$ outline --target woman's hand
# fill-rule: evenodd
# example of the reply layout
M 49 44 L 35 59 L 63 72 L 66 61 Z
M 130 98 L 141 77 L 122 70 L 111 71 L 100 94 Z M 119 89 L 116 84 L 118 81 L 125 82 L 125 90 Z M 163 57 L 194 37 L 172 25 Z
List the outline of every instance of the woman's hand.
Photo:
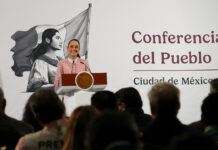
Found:
M 58 87 L 59 85 L 59 81 L 57 79 L 54 83 L 55 87 Z

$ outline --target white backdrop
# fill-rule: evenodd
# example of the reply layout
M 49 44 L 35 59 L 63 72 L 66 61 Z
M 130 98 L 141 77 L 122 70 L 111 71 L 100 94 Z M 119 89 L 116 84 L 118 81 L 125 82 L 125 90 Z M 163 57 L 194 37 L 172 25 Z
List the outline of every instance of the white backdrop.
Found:
M 189 44 L 185 43 L 177 44 L 147 44 L 142 42 L 138 45 L 132 41 L 132 33 L 139 30 L 143 34 L 158 34 L 162 35 L 163 31 L 168 31 L 168 34 L 180 35 L 209 34 L 213 31 L 215 35 L 218 34 L 218 0 L 212 0 L 209 1 L 203 0 L 137 0 L 133 1 L 129 0 L 95 0 L 91 1 L 81 0 L 67 0 L 63 1 L 57 0 L 40 0 L 36 1 L 32 0 L 22 0 L 18 1 L 6 0 L 0 0 L 0 14 L 1 22 L 0 31 L 1 35 L 0 40 L 1 45 L 0 66 L 4 89 L 7 100 L 6 114 L 21 119 L 24 106 L 30 94 L 25 93 L 29 72 L 25 72 L 23 77 L 16 77 L 11 69 L 13 62 L 12 56 L 13 54 L 10 50 L 14 45 L 14 41 L 10 38 L 13 33 L 19 30 L 25 31 L 36 25 L 47 24 L 52 24 L 56 25 L 64 22 L 72 18 L 84 10 L 88 7 L 88 3 L 92 3 L 89 45 L 89 54 L 88 59 L 92 72 L 108 72 L 108 85 L 106 89 L 114 92 L 123 87 L 132 86 L 138 89 L 142 96 L 144 103 L 143 107 L 146 113 L 150 113 L 147 96 L 149 90 L 152 85 L 135 85 L 133 81 L 136 77 L 147 79 L 154 78 L 158 79 L 163 77 L 166 79 L 174 78 L 179 80 L 178 86 L 181 91 L 181 108 L 179 113 L 179 117 L 183 123 L 188 123 L 200 119 L 200 106 L 204 97 L 209 93 L 209 84 L 184 85 L 181 81 L 184 78 L 194 77 L 194 79 L 210 79 L 218 77 L 217 71 L 133 71 L 136 70 L 182 70 L 205 69 L 216 69 L 218 65 L 217 53 L 218 43 L 213 43 Z M 165 64 L 160 64 L 160 56 L 161 52 L 166 52 L 178 55 L 188 54 L 189 51 L 196 54 L 200 51 L 203 54 L 207 54 L 211 56 L 211 62 L 199 64 L 173 64 L 169 61 Z M 67 107 L 67 113 L 70 114 L 74 107 L 83 104 L 88 104 L 92 93 L 80 92 L 73 98 L 66 99 Z M 140 51 L 143 55 L 155 52 L 155 64 L 135 64 L 132 57 Z

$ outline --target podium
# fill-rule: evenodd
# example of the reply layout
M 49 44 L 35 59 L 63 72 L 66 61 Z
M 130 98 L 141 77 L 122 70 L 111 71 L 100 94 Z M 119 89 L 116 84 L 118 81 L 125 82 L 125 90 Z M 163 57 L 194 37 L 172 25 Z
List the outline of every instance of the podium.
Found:
M 62 95 L 71 96 L 76 92 L 82 90 L 93 92 L 99 91 L 104 89 L 106 87 L 107 83 L 107 73 L 90 73 L 85 71 L 77 74 L 62 74 L 62 75 L 59 80 L 59 86 L 56 91 L 56 93 Z

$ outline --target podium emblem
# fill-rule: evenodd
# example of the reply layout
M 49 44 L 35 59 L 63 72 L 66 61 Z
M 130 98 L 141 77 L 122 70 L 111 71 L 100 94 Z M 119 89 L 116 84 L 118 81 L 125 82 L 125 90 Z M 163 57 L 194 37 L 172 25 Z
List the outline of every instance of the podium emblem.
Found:
M 87 90 L 91 88 L 93 86 L 94 80 L 93 75 L 90 73 L 86 71 L 82 71 L 84 72 L 81 72 L 76 75 L 75 82 L 77 86 L 78 87 L 83 90 Z

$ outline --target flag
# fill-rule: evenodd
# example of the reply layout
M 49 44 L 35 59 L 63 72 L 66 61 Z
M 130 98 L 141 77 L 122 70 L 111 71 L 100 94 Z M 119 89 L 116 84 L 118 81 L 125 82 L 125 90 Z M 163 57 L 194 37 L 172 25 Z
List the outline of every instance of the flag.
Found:
M 23 76 L 23 72 L 26 71 L 30 71 L 32 67 L 31 55 L 33 50 L 42 40 L 42 35 L 43 31 L 49 28 L 53 28 L 58 30 L 61 35 L 62 38 L 64 43 L 63 46 L 63 50 L 58 55 L 65 58 L 68 56 L 67 49 L 66 50 L 68 43 L 71 39 L 78 39 L 80 42 L 80 56 L 85 56 L 86 60 L 87 59 L 88 53 L 88 48 L 89 28 L 90 18 L 91 8 L 91 4 L 89 4 L 89 8 L 85 10 L 70 20 L 58 25 L 38 25 L 33 27 L 27 31 L 18 31 L 14 33 L 11 37 L 15 42 L 15 46 L 10 50 L 15 53 L 13 55 L 14 64 L 11 68 L 15 73 L 16 76 Z

